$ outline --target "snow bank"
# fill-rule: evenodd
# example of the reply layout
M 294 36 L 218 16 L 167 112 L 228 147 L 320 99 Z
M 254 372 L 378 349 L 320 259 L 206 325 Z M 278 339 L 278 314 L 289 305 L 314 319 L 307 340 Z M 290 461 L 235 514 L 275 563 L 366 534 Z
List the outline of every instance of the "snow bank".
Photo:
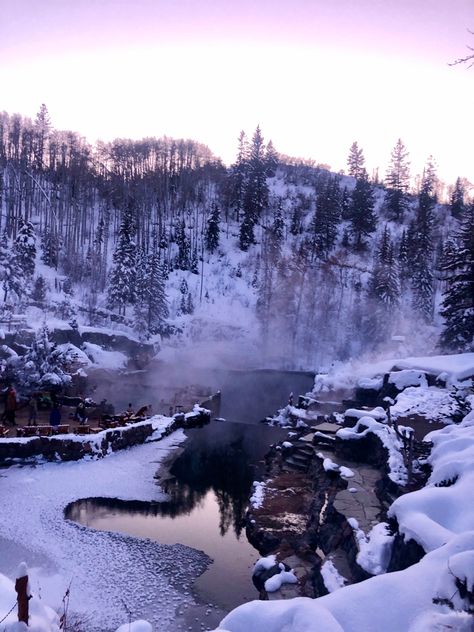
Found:
M 358 419 L 365 417 L 370 417 L 376 420 L 381 422 L 386 420 L 386 414 L 385 410 L 381 407 L 376 407 L 371 410 L 363 410 L 350 408 L 345 411 L 344 417 L 348 417 Z
M 396 361 L 396 367 L 402 369 L 420 369 L 434 375 L 445 373 L 451 381 L 461 381 L 474 376 L 474 353 L 457 354 L 421 357 L 411 357 Z
M 427 435 L 426 440 L 432 441 L 434 446 L 428 460 L 432 467 L 432 473 L 424 489 L 400 497 L 390 506 L 389 515 L 397 519 L 400 531 L 408 539 L 413 539 L 421 545 L 425 551 L 431 551 L 442 546 L 456 535 L 474 527 L 474 429 L 469 415 L 458 425 L 451 425 Z
M 442 421 L 445 423 L 451 423 L 451 417 L 458 412 L 459 405 L 454 396 L 454 393 L 447 390 L 435 387 L 408 387 L 404 391 L 397 395 L 395 403 L 391 408 L 391 414 L 393 418 L 403 417 L 411 415 L 420 415 L 426 417 L 431 421 Z
M 153 632 L 153 626 L 148 622 L 144 620 L 138 620 L 133 622 L 122 625 L 115 632 Z
M 448 383 L 451 384 L 474 377 L 474 353 L 398 358 L 378 361 L 364 360 L 359 359 L 345 363 L 335 363 L 327 373 L 316 374 L 313 394 L 336 390 L 349 390 L 358 385 L 365 388 L 376 388 L 384 374 L 389 373 L 394 369 L 419 370 L 435 375 L 443 374 Z
M 340 575 L 333 563 L 329 558 L 321 565 L 321 574 L 323 578 L 324 584 L 328 592 L 333 592 L 344 586 L 346 582 L 345 578 Z
M 394 536 L 389 534 L 388 524 L 383 522 L 378 524 L 373 527 L 367 536 L 364 533 L 359 527 L 356 520 L 352 519 L 351 525 L 354 530 L 359 549 L 356 560 L 360 567 L 372 575 L 378 575 L 386 572 L 390 560 L 391 548 Z
M 320 632 L 419 632 L 444 628 L 423 627 L 422 622 L 431 621 L 450 621 L 460 626 L 451 629 L 464 632 L 472 629 L 473 618 L 465 613 L 453 612 L 432 602 L 434 598 L 451 600 L 457 611 L 466 606 L 457 589 L 455 576 L 452 571 L 451 562 L 474 552 L 474 531 L 469 531 L 454 538 L 445 545 L 428 554 L 418 563 L 403 571 L 382 574 L 365 581 L 339 589 L 327 595 L 314 600 L 302 597 L 286 601 L 268 602 L 254 601 L 238 607 L 222 620 L 219 632 Z M 462 573 L 468 573 L 468 558 L 463 560 Z
M 107 351 L 103 349 L 98 345 L 87 342 L 86 341 L 82 346 L 87 356 L 94 365 L 103 369 L 119 369 L 126 368 L 128 361 L 128 357 L 124 353 L 117 351 Z
M 336 437 L 342 440 L 359 440 L 371 433 L 377 436 L 380 440 L 382 444 L 388 451 L 388 456 L 389 478 L 399 485 L 405 486 L 407 479 L 407 472 L 401 452 L 402 444 L 396 434 L 394 429 L 384 424 L 380 423 L 371 417 L 361 417 L 353 428 L 342 428 L 336 433 Z
M 400 391 L 408 387 L 420 386 L 427 387 L 428 385 L 426 375 L 424 372 L 411 369 L 402 370 L 390 373 L 388 379 L 388 383 L 393 385 Z
M 224 618 L 216 632 L 315 632 L 319 630 L 326 632 L 345 632 L 330 612 L 318 605 L 317 600 L 306 598 L 296 598 L 286 601 L 274 601 L 270 602 L 258 601 L 250 602 L 239 607 Z

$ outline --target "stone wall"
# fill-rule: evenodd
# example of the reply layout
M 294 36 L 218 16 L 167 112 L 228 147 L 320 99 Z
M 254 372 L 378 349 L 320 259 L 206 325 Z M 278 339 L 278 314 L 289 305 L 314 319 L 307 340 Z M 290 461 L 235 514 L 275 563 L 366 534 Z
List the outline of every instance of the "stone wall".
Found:
M 136 425 L 102 431 L 96 434 L 83 436 L 68 435 L 48 437 L 34 437 L 26 439 L 8 439 L 0 442 L 0 464 L 8 465 L 15 461 L 23 461 L 37 458 L 49 460 L 71 461 L 80 459 L 87 455 L 103 456 L 108 453 L 143 443 L 153 432 L 152 424 L 143 422 Z

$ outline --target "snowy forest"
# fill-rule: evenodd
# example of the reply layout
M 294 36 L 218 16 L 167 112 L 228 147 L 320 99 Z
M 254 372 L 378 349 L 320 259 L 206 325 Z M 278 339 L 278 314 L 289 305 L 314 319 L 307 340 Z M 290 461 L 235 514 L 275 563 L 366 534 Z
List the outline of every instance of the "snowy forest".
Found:
M 314 369 L 331 360 L 344 360 L 366 352 L 392 350 L 397 343 L 410 352 L 433 350 L 466 351 L 474 349 L 474 208 L 471 184 L 460 177 L 447 188 L 438 181 L 434 159 L 429 158 L 420 177 L 410 173 L 410 152 L 401 139 L 387 153 L 389 165 L 384 176 L 366 173 L 364 151 L 355 141 L 348 150 L 346 173 L 332 173 L 326 166 L 280 155 L 258 126 L 252 134 L 239 134 L 235 162 L 228 168 L 206 146 L 191 140 L 145 138 L 139 141 L 123 139 L 91 145 L 75 132 L 55 130 L 46 106 L 42 105 L 34 121 L 16 114 L 0 113 L 0 276 L 2 285 L 1 318 L 3 323 L 33 307 L 40 309 L 46 322 L 53 316 L 72 323 L 134 331 L 142 339 L 182 335 L 211 313 L 248 313 L 249 322 L 257 321 L 261 357 L 291 369 L 306 365 Z

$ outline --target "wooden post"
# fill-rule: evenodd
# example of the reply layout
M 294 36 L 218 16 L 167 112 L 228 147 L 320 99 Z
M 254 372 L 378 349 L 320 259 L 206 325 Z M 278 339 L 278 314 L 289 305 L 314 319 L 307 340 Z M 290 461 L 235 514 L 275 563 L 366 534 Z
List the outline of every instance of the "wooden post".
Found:
M 28 577 L 26 564 L 22 563 L 19 568 L 18 575 L 15 584 L 15 589 L 17 593 L 18 613 L 18 621 L 23 622 L 28 626 L 29 614 L 29 605 L 28 582 Z
M 408 461 L 408 484 L 410 484 L 412 478 L 413 464 L 414 442 L 414 431 L 413 431 L 409 433 Z

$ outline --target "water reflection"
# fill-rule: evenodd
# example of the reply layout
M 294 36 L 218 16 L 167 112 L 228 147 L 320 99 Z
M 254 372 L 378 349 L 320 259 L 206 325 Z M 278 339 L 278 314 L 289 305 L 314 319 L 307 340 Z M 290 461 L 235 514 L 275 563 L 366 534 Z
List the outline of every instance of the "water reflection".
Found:
M 174 463 L 170 471 L 171 479 L 158 481 L 169 495 L 169 501 L 157 503 L 98 498 L 79 501 L 66 508 L 66 517 L 87 526 L 102 530 L 117 531 L 156 540 L 165 544 L 181 543 L 206 552 L 215 562 L 196 582 L 195 588 L 202 599 L 228 609 L 255 598 L 256 594 L 251 581 L 251 567 L 259 556 L 242 533 L 243 521 L 254 480 L 260 480 L 264 473 L 264 457 L 272 443 L 286 436 L 286 431 L 259 424 L 258 421 L 285 405 L 289 392 L 304 393 L 312 387 L 311 374 L 295 374 L 267 371 L 238 372 L 234 371 L 210 371 L 198 374 L 200 380 L 222 391 L 222 406 L 220 414 L 228 420 L 223 422 L 213 421 L 202 428 L 188 430 L 184 450 Z M 123 375 L 114 386 L 113 392 L 130 401 L 129 393 L 135 393 L 134 397 L 153 404 L 162 392 L 158 386 L 163 377 L 150 372 L 137 376 Z M 197 377 L 182 375 L 182 383 L 188 378 L 190 385 Z M 137 393 L 137 381 L 142 385 Z M 234 423 L 230 419 L 245 423 Z
M 214 421 L 204 428 L 189 430 L 183 453 L 178 457 L 170 471 L 172 478 L 162 483 L 171 498 L 165 502 L 122 501 L 106 498 L 85 499 L 72 504 L 66 508 L 66 517 L 87 526 L 102 530 L 117 531 L 153 539 L 165 544 L 181 543 L 206 552 L 215 561 L 196 583 L 196 589 L 201 598 L 229 609 L 257 597 L 251 581 L 251 569 L 259 554 L 248 542 L 242 529 L 249 496 L 252 491 L 252 482 L 263 474 L 264 466 L 263 458 L 271 442 L 287 434 L 282 430 L 260 425 L 247 425 Z

